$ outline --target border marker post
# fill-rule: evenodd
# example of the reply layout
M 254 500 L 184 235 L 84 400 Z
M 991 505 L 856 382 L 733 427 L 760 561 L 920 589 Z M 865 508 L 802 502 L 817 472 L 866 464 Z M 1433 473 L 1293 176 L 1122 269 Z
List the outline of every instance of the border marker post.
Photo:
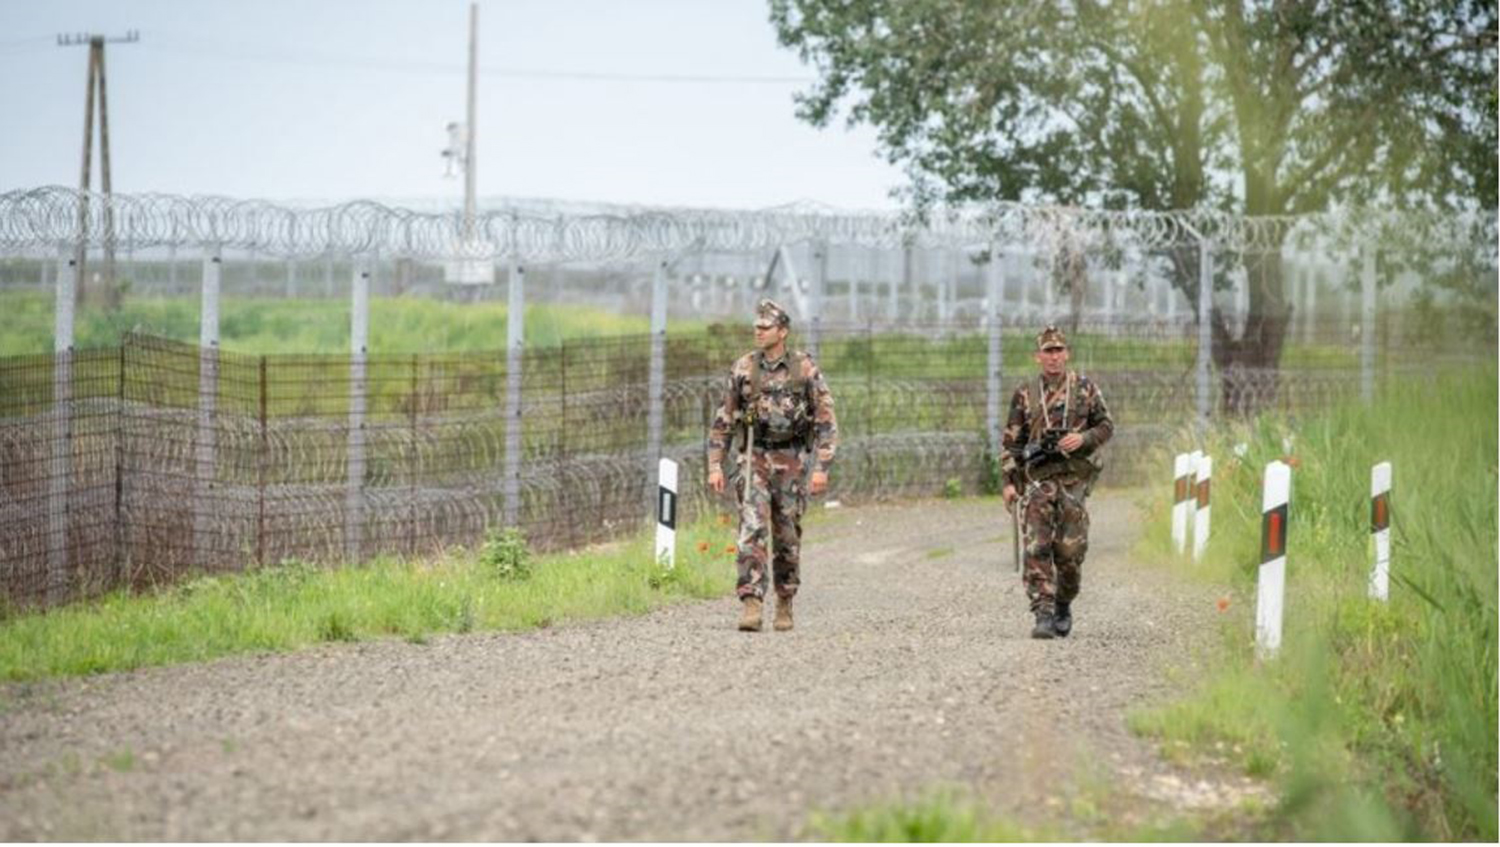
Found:
M 671 571 L 675 566 L 675 531 L 677 512 L 678 463 L 670 459 L 662 458 L 658 464 L 657 522 L 656 533 L 656 563 Z
M 1199 561 L 1205 552 L 1210 533 L 1210 489 L 1212 469 L 1212 457 L 1203 454 L 1197 462 L 1195 491 L 1196 507 L 1193 535 L 1193 561 Z
M 1189 479 L 1189 454 L 1179 453 L 1174 458 L 1174 494 L 1172 516 L 1172 538 L 1175 550 L 1179 555 L 1185 551 L 1187 532 L 1187 510 Z
M 1392 484 L 1392 465 L 1388 462 L 1382 462 L 1372 467 L 1371 478 L 1371 531 L 1374 544 L 1374 561 L 1369 584 L 1369 596 L 1383 602 L 1388 600 L 1389 590 L 1390 544 L 1390 495 Z
M 1256 628 L 1257 653 L 1263 658 L 1272 658 L 1278 651 L 1281 644 L 1285 583 L 1287 530 L 1291 473 L 1291 467 L 1279 461 L 1274 461 L 1266 465 L 1263 484 L 1263 511 L 1261 557 L 1257 585 Z

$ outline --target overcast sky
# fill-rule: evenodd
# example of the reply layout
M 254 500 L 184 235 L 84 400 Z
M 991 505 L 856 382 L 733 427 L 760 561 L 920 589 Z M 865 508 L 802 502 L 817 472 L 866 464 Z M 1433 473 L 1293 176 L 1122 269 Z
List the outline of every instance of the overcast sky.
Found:
M 79 182 L 88 47 L 56 45 L 59 33 L 141 34 L 139 42 L 106 47 L 113 189 L 279 199 L 462 198 L 462 179 L 443 177 L 447 122 L 464 119 L 469 0 L 0 0 L 0 190 Z M 480 0 L 477 189 L 480 195 L 751 209 L 807 199 L 845 208 L 891 207 L 888 192 L 903 176 L 876 155 L 872 130 L 814 129 L 794 118 L 793 94 L 810 86 L 814 72 L 775 42 L 765 0 Z

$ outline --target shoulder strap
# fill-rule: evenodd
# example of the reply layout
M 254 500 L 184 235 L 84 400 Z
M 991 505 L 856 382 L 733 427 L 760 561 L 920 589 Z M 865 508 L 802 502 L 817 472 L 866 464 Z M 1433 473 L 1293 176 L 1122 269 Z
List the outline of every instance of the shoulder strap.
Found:
M 809 357 L 803 351 L 790 351 L 789 356 L 789 370 L 791 387 L 794 394 L 805 394 L 807 382 L 807 364 Z
M 1046 390 L 1042 377 L 1037 378 L 1037 395 L 1033 420 L 1030 422 L 1034 437 L 1040 438 L 1040 431 L 1035 431 L 1039 420 L 1042 430 L 1049 426 L 1051 422 L 1045 396 Z M 1071 409 L 1074 392 L 1080 388 L 1080 381 L 1076 372 L 1068 369 L 1064 375 L 1064 404 L 1065 408 L 1063 426 L 1067 427 L 1069 414 L 1067 410 Z
M 751 409 L 756 405 L 762 389 L 761 378 L 760 357 L 758 352 L 752 351 L 750 355 L 750 368 L 747 380 L 749 390 L 748 403 Z

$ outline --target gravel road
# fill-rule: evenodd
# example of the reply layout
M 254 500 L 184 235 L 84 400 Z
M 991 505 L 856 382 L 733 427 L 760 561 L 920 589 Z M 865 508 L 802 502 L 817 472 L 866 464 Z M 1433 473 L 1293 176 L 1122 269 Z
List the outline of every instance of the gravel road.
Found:
M 0 685 L 0 837 L 5 840 L 374 841 L 427 840 L 779 840 L 809 837 L 811 816 L 899 800 L 953 785 L 1023 822 L 1037 824 L 1078 814 L 1072 798 L 1102 784 L 1127 810 L 1181 810 L 1233 796 L 1236 789 L 1173 773 L 1123 725 L 1127 709 L 1168 693 L 1165 671 L 1183 661 L 1215 611 L 1204 589 L 1181 586 L 1127 558 L 1140 518 L 1130 493 L 1105 491 L 1092 499 L 1093 538 L 1071 639 L 1031 641 L 1023 591 L 1011 568 L 1010 529 L 995 501 L 926 502 L 827 510 L 809 529 L 795 631 L 735 632 L 738 604 L 730 598 L 680 604 L 643 616 L 516 634 L 449 635 L 422 645 L 390 640 L 56 682 Z

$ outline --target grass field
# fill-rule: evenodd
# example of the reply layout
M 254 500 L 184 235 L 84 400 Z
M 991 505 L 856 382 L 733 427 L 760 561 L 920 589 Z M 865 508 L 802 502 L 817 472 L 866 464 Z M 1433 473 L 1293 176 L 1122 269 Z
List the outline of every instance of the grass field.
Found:
M 508 309 L 503 302 L 454 303 L 419 297 L 372 297 L 370 313 L 370 354 L 498 351 L 505 347 Z M 244 354 L 346 354 L 349 349 L 349 301 L 342 299 L 225 297 L 220 304 L 220 347 Z M 907 331 L 877 331 L 872 335 L 835 337 L 826 342 L 821 364 L 830 373 L 862 371 L 874 366 L 881 373 L 899 373 L 905 367 L 933 379 L 975 378 L 987 368 L 988 340 L 982 332 L 936 338 Z M 114 346 L 125 332 L 137 331 L 189 343 L 199 339 L 199 301 L 196 297 L 130 297 L 117 312 L 90 305 L 75 317 L 75 348 L 84 349 Z M 1183 340 L 1117 338 L 1085 333 L 1073 338 L 1074 366 L 1086 371 L 1139 370 L 1183 371 L 1194 366 L 1197 346 Z M 533 304 L 527 307 L 525 332 L 528 347 L 552 347 L 565 340 L 645 334 L 650 330 L 647 314 L 624 314 L 576 305 Z M 7 316 L 5 333 L 0 334 L 0 357 L 49 353 L 53 350 L 54 306 L 52 295 L 37 291 L 0 291 L 0 307 Z M 1288 345 L 1282 363 L 1288 367 L 1357 367 L 1358 351 L 1342 344 Z M 1010 367 L 1031 367 L 1032 330 L 1006 329 L 1002 356 Z M 709 321 L 673 318 L 670 329 L 675 333 L 702 333 Z M 750 342 L 748 314 L 743 339 L 746 349 Z M 792 344 L 799 342 L 795 325 Z
M 224 297 L 220 305 L 220 347 L 245 354 L 345 354 L 349 351 L 350 303 L 343 299 L 300 299 Z M 505 348 L 508 310 L 503 302 L 455 303 L 416 297 L 371 297 L 369 351 L 374 354 L 499 350 Z M 129 297 L 117 312 L 95 307 L 83 309 L 75 319 L 75 347 L 83 349 L 115 345 L 125 332 L 138 331 L 195 344 L 199 337 L 199 302 L 197 297 Z M 535 304 L 526 309 L 526 337 L 530 346 L 553 346 L 565 339 L 590 338 L 646 333 L 650 328 L 647 314 L 625 315 L 578 306 Z M 0 357 L 52 352 L 54 301 L 49 294 L 27 291 L 0 292 L 0 307 L 7 316 L 5 333 L 0 334 Z
M 1222 589 L 1223 624 L 1194 670 L 1179 681 L 1191 694 L 1173 706 L 1132 716 L 1133 729 L 1161 740 L 1164 752 L 1187 757 L 1225 756 L 1244 771 L 1276 781 L 1284 799 L 1261 838 L 1283 840 L 1495 840 L 1497 836 L 1497 374 L 1490 366 L 1394 385 L 1369 409 L 1356 402 L 1294 427 L 1283 420 L 1263 420 L 1238 432 L 1223 432 L 1206 446 L 1215 459 L 1212 543 L 1200 566 L 1178 564 L 1184 579 L 1206 580 Z M 1283 455 L 1289 435 L 1293 468 L 1283 649 L 1273 661 L 1257 661 L 1253 642 L 1255 584 L 1260 548 L 1260 468 Z M 1366 597 L 1371 562 L 1369 468 L 1382 460 L 1394 464 L 1391 601 L 1382 604 Z M 1157 486 L 1164 493 L 1141 554 L 1147 560 L 1169 560 L 1168 479 Z M 1232 463 L 1231 444 L 1248 444 L 1245 460 Z

